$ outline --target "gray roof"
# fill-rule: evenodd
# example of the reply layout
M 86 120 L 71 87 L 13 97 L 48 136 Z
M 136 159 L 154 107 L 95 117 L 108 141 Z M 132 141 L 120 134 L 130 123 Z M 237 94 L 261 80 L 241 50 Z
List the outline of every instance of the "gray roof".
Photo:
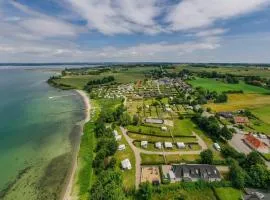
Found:
M 174 165 L 172 166 L 172 170 L 175 174 L 176 178 L 182 178 L 187 180 L 194 179 L 200 179 L 207 180 L 212 178 L 219 179 L 221 178 L 220 174 L 216 167 L 213 165 L 200 164 L 198 165 Z

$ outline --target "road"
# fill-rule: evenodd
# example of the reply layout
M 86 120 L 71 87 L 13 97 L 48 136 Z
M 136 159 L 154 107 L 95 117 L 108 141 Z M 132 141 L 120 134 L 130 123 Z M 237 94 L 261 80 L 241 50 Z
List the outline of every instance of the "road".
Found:
M 136 147 L 133 143 L 134 139 L 130 138 L 127 133 L 127 131 L 125 128 L 121 127 L 120 128 L 121 130 L 123 135 L 134 153 L 136 162 L 135 166 L 136 166 L 136 182 L 135 184 L 137 189 L 138 187 L 140 182 L 141 172 L 141 158 L 140 154 L 142 153 L 150 155 L 163 155 L 164 157 L 167 155 L 189 155 L 200 154 L 203 150 L 207 149 L 207 146 L 203 140 L 197 135 L 193 132 L 194 135 L 196 135 L 199 144 L 202 148 L 201 150 L 191 151 L 176 151 L 172 152 L 160 151 L 150 151 L 146 150 Z

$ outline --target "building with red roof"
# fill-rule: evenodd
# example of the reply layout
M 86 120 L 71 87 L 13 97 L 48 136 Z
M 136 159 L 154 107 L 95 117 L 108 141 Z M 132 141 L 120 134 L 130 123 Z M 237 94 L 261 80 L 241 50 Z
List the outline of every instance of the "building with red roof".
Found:
M 244 141 L 247 145 L 253 149 L 262 153 L 269 153 L 269 149 L 268 145 L 259 139 L 255 137 L 251 134 L 247 134 L 249 135 L 245 135 L 243 141 L 244 139 Z
M 237 116 L 235 117 L 234 118 L 234 122 L 237 124 L 245 124 L 249 123 L 249 121 L 248 117 L 243 117 Z

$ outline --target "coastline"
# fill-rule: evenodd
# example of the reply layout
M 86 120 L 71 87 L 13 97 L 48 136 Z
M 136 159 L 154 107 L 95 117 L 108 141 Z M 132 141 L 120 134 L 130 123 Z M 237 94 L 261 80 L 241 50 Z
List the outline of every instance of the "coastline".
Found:
M 72 200 L 72 190 L 76 172 L 78 164 L 77 161 L 78 154 L 80 147 L 80 143 L 75 147 L 74 154 L 72 157 L 73 161 L 67 176 L 66 183 L 64 184 L 60 200 Z M 81 128 L 81 135 L 83 135 L 83 128 L 84 124 L 90 121 L 90 112 L 91 106 L 89 98 L 86 92 L 85 92 L 81 90 L 75 90 L 77 94 L 81 96 L 83 100 L 85 108 L 85 119 L 80 122 L 79 124 Z

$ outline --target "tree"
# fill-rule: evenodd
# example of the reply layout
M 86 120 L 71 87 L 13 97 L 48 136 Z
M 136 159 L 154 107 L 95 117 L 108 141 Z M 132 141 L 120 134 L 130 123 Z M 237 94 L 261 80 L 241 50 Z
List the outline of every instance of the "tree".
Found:
M 122 113 L 124 114 L 120 116 L 120 120 L 119 121 L 122 126 L 126 126 L 130 124 L 131 124 L 131 118 L 129 114 L 127 113 Z
M 213 152 L 209 149 L 206 150 L 201 152 L 200 155 L 201 159 L 201 163 L 206 164 L 212 164 L 213 162 Z
M 148 182 L 143 182 L 145 183 L 141 183 L 139 187 L 138 194 L 138 199 L 141 200 L 151 200 L 152 198 L 152 185 Z
M 231 140 L 233 135 L 232 136 L 232 132 L 226 127 L 228 126 L 224 126 L 221 130 L 220 132 L 221 136 L 225 138 L 227 140 Z
M 244 188 L 245 184 L 246 173 L 245 172 L 238 164 L 237 161 L 233 160 L 230 166 L 230 170 L 229 175 L 231 181 L 234 187 L 241 189 Z
M 136 113 L 133 117 L 133 125 L 136 125 L 134 126 L 139 125 L 140 120 L 138 115 Z
M 251 186 L 261 188 L 268 188 L 266 187 L 270 185 L 270 172 L 268 171 L 266 166 L 261 164 L 254 164 L 256 165 L 252 165 L 248 171 L 249 179 L 249 181 L 248 181 Z
M 101 172 L 101 173 L 99 177 L 93 185 L 91 191 L 91 199 L 96 200 L 124 200 L 126 199 L 124 193 L 122 189 L 122 181 L 121 174 L 112 170 L 108 170 Z
M 245 169 L 249 169 L 252 166 L 258 164 L 265 165 L 264 161 L 261 157 L 259 153 L 255 151 L 252 151 L 252 152 L 248 154 L 243 166 Z

